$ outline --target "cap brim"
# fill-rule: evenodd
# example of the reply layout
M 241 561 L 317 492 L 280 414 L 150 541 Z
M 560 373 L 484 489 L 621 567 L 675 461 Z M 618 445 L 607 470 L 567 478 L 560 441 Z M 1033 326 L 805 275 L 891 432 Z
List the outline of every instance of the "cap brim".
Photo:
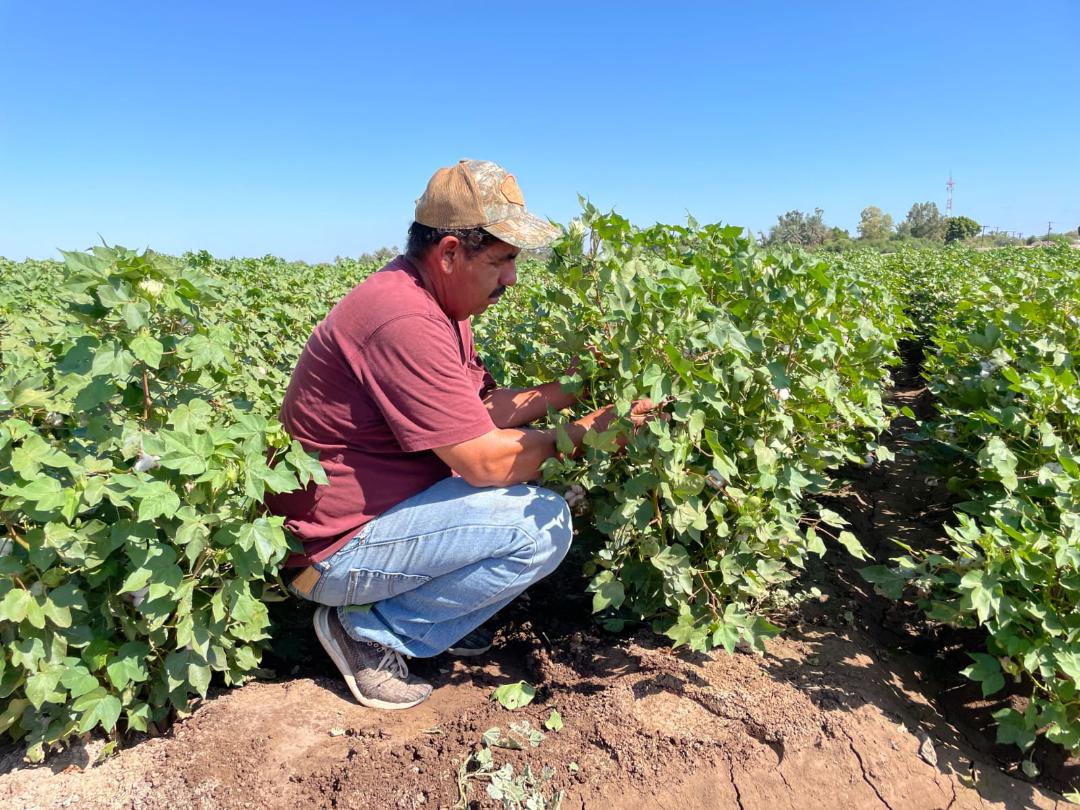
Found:
M 520 216 L 504 220 L 490 225 L 482 226 L 484 230 L 505 242 L 521 249 L 537 249 L 548 245 L 556 239 L 560 234 L 559 230 L 546 221 L 530 213 L 526 212 Z

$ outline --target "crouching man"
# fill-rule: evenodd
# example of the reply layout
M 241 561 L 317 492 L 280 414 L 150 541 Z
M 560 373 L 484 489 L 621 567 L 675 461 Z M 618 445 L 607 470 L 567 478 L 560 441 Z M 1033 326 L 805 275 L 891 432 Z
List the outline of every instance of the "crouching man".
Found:
M 541 462 L 557 453 L 553 431 L 522 427 L 548 412 L 575 403 L 556 382 L 522 390 L 497 387 L 474 348 L 469 318 L 486 311 L 515 280 L 518 251 L 546 246 L 558 233 L 549 223 L 528 212 L 514 176 L 487 161 L 464 161 L 436 172 L 418 201 L 405 252 L 350 291 L 314 330 L 293 373 L 280 415 L 286 429 L 310 451 L 317 452 L 330 482 L 268 499 L 268 506 L 303 543 L 304 551 L 285 563 L 300 570 L 289 587 L 317 604 L 315 632 L 360 704 L 381 709 L 405 709 L 425 701 L 433 687 L 409 672 L 405 659 L 449 653 L 472 656 L 488 650 L 492 639 L 482 624 L 531 584 L 552 573 L 567 552 L 572 536 L 570 512 L 561 495 L 527 483 L 538 478 Z M 610 406 L 591 413 L 569 426 L 570 438 L 579 444 L 589 427 L 604 431 L 615 415 Z

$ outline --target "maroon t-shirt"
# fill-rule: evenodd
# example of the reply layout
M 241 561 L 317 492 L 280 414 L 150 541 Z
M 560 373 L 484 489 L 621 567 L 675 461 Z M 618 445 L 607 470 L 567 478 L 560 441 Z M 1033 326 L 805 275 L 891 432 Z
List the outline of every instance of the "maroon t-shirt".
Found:
M 305 554 L 289 556 L 286 566 L 307 565 L 330 556 L 371 519 L 448 476 L 452 471 L 431 449 L 476 438 L 495 428 L 481 397 L 496 385 L 475 351 L 469 321 L 453 322 L 422 284 L 419 272 L 401 255 L 349 292 L 314 330 L 294 370 L 280 414 L 284 426 L 308 451 L 317 452 L 330 483 L 266 498 L 269 511 L 286 517 L 285 526 L 304 544 Z

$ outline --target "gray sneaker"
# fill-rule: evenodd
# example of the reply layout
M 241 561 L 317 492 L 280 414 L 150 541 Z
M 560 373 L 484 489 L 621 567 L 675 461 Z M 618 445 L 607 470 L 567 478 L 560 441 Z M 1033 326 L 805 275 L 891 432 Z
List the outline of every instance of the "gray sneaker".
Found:
M 493 632 L 480 625 L 447 649 L 448 653 L 455 656 L 464 657 L 478 656 L 486 652 L 491 648 L 493 641 Z
M 342 626 L 336 610 L 320 605 L 314 614 L 314 625 L 317 637 L 340 671 L 355 698 L 363 705 L 373 708 L 393 710 L 410 708 L 424 701 L 431 694 L 432 685 L 409 673 L 403 657 L 394 650 L 373 642 L 359 642 L 351 638 Z

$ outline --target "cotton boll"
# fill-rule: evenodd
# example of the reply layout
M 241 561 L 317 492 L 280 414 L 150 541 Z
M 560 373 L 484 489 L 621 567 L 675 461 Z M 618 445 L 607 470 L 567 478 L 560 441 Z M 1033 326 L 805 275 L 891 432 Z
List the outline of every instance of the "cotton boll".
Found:
M 163 290 L 163 284 L 161 281 L 153 279 L 144 279 L 136 286 L 152 298 L 157 298 Z
M 586 489 L 577 483 L 569 487 L 564 495 L 565 500 L 573 513 L 579 516 L 586 508 L 588 503 Z
M 137 472 L 148 472 L 158 467 L 160 460 L 160 456 L 150 455 L 146 454 L 140 451 L 140 455 L 133 465 L 133 469 Z
M 581 239 L 586 233 L 586 229 L 583 221 L 579 218 L 574 218 L 568 223 L 567 230 L 569 236 L 576 239 Z
M 780 388 L 774 390 L 776 397 L 781 401 L 787 401 L 790 397 L 790 390 L 787 388 Z

